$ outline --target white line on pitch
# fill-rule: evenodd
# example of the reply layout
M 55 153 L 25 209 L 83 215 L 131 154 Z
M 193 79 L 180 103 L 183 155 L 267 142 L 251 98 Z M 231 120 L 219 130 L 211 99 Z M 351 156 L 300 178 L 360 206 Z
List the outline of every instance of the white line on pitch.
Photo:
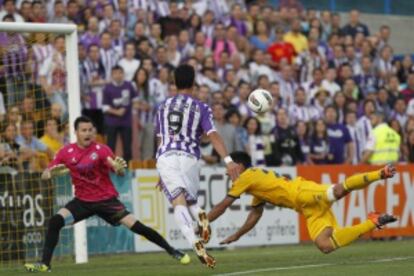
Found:
M 276 271 L 285 270 L 304 269 L 309 268 L 313 268 L 329 266 L 334 265 L 334 264 L 329 263 L 325 263 L 325 264 L 305 265 L 298 266 L 278 267 L 269 268 L 253 270 L 249 270 L 245 271 L 228 273 L 221 274 L 217 274 L 214 276 L 225 276 L 242 275 L 255 273 L 262 272 Z
M 244 275 L 263 272 L 277 271 L 286 270 L 292 270 L 301 269 L 314 268 L 331 266 L 335 265 L 339 265 L 342 263 L 321 263 L 323 264 L 305 265 L 297 266 L 277 267 L 260 269 L 243 271 L 235 272 L 220 274 L 215 274 L 215 276 L 225 276 Z M 405 257 L 401 257 L 382 259 L 367 261 L 364 263 L 381 263 L 395 261 L 401 261 L 405 260 L 412 259 L 414 258 L 414 256 L 409 256 Z

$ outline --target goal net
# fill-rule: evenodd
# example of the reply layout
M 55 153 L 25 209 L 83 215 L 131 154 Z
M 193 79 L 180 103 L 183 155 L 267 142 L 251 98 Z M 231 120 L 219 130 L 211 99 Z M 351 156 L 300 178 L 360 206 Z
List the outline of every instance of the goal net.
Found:
M 49 219 L 73 197 L 70 176 L 64 176 L 47 181 L 41 180 L 41 173 L 60 147 L 74 139 L 71 127 L 75 118 L 80 115 L 80 103 L 76 25 L 38 24 L 3 22 L 0 25 L 0 129 L 1 133 L 0 148 L 0 268 L 35 260 L 41 259 L 43 245 Z M 55 252 L 55 257 L 70 256 L 75 253 L 77 262 L 86 262 L 86 232 L 84 223 L 73 227 L 65 227 L 61 233 L 59 244 Z

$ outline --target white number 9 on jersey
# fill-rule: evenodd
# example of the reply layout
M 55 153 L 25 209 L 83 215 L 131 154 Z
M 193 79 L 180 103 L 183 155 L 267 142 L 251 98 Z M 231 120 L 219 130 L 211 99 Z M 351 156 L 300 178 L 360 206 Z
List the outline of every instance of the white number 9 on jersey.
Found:
M 182 127 L 183 115 L 181 112 L 177 111 L 171 111 L 168 115 L 168 125 L 169 133 L 172 134 L 176 134 L 180 133 Z

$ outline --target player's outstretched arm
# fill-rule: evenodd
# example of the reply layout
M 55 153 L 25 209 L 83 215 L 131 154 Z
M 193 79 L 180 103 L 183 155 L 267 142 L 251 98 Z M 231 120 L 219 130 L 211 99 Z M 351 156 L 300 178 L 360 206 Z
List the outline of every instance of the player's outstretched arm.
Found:
M 257 223 L 261 217 L 263 212 L 263 205 L 259 205 L 259 206 L 253 208 L 250 212 L 245 222 L 242 226 L 238 231 L 221 242 L 219 243 L 222 244 L 229 244 L 236 241 L 242 236 L 251 230 Z
M 230 156 L 229 156 L 224 143 L 222 139 L 219 134 L 215 131 L 213 131 L 208 134 L 208 136 L 214 148 L 226 164 L 227 170 L 227 172 L 233 182 L 234 181 L 239 177 L 241 171 L 238 165 L 234 162 L 233 161 Z
M 122 176 L 125 174 L 125 170 L 127 167 L 127 162 L 121 157 L 116 156 L 114 160 L 112 157 L 107 157 L 107 160 L 110 165 L 116 174 Z
M 211 210 L 208 214 L 208 219 L 211 223 L 212 222 L 222 215 L 226 210 L 229 206 L 231 206 L 235 199 L 235 198 L 229 196 L 225 196 L 227 197 L 225 198 Z
M 46 180 L 47 180 L 54 176 L 58 176 L 63 175 L 69 173 L 69 169 L 63 164 L 59 164 L 54 166 L 53 166 L 44 170 L 41 176 L 41 179 Z

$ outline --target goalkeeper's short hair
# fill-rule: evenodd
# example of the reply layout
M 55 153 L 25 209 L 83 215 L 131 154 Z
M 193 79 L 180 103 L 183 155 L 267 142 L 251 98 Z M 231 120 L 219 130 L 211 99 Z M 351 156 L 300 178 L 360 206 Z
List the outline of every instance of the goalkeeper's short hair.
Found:
M 81 116 L 79 117 L 75 120 L 74 125 L 75 130 L 78 130 L 79 124 L 82 123 L 91 123 L 95 128 L 95 124 L 94 123 L 89 117 L 85 116 Z

